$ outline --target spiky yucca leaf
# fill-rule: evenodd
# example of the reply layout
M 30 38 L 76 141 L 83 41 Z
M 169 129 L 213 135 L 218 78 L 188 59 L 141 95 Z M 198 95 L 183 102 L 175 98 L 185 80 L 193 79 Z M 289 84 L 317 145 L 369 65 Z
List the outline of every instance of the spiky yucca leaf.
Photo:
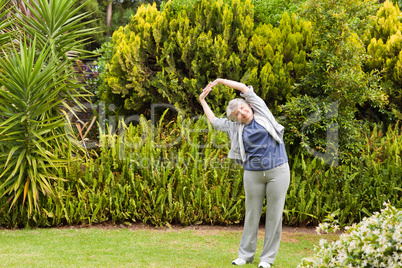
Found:
M 10 196 L 11 208 L 20 200 L 23 204 L 27 201 L 29 214 L 34 208 L 38 208 L 39 196 L 53 193 L 52 180 L 57 180 L 57 169 L 66 165 L 66 161 L 63 157 L 64 147 L 68 141 L 65 129 L 65 120 L 56 109 L 63 101 L 58 95 L 69 84 L 64 81 L 69 79 L 59 64 L 48 60 L 50 48 L 38 53 L 34 42 L 29 46 L 23 41 L 18 49 L 15 48 L 6 54 L 4 58 L 0 59 L 0 108 L 0 139 L 3 149 L 0 153 L 0 193 Z
M 23 40 L 26 36 L 30 38 L 36 37 L 35 41 L 37 50 L 40 51 L 50 49 L 49 56 L 50 60 L 61 63 L 58 67 L 61 68 L 72 77 L 76 76 L 73 66 L 75 61 L 95 54 L 84 49 L 90 35 L 98 30 L 86 27 L 93 21 L 86 21 L 91 14 L 87 12 L 83 12 L 83 7 L 88 4 L 88 1 L 77 7 L 77 0 L 34 0 L 36 1 L 20 0 L 24 2 L 25 10 L 17 10 L 18 13 L 15 20 L 15 24 L 20 29 L 19 33 L 25 34 L 21 37 L 16 37 Z M 68 103 L 79 109 L 85 109 L 81 103 L 82 99 L 90 95 L 77 80 L 71 79 L 65 82 L 70 84 L 67 90 L 63 90 L 59 93 L 61 98 L 66 98 Z
M 93 21 L 84 21 L 91 13 L 81 11 L 83 7 L 87 2 L 78 7 L 75 7 L 77 0 L 39 0 L 31 1 L 23 0 L 27 8 L 30 11 L 28 16 L 24 12 L 20 12 L 20 18 L 18 23 L 30 37 L 37 36 L 37 46 L 39 50 L 49 47 L 51 47 L 51 53 L 55 61 L 68 56 L 75 58 L 83 57 L 88 55 L 89 51 L 84 50 L 85 42 L 88 41 L 90 35 L 98 30 L 85 27 Z

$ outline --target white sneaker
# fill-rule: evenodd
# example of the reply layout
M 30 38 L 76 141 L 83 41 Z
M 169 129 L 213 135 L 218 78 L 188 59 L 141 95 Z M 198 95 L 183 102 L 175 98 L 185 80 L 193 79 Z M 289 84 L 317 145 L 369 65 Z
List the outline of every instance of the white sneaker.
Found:
M 266 268 L 270 268 L 271 266 L 271 264 L 263 261 L 259 263 L 258 267 L 261 268 L 259 267 Z
M 245 260 L 241 258 L 238 258 L 231 263 L 234 265 L 245 265 L 247 263 L 246 260 Z

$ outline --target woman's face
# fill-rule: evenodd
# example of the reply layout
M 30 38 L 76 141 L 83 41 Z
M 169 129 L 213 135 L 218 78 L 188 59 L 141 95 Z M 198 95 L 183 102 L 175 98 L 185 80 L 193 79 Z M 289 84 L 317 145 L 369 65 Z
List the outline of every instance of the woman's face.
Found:
M 251 108 L 248 104 L 241 104 L 233 113 L 237 121 L 245 124 L 249 124 L 252 121 L 253 117 L 253 112 Z

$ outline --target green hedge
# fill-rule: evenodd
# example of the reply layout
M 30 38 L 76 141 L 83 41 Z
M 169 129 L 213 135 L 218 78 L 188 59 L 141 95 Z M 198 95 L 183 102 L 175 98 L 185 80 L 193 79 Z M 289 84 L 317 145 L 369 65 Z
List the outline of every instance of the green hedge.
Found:
M 292 167 L 292 182 L 288 193 L 287 206 L 293 210 L 302 212 L 298 217 L 289 219 L 290 224 L 306 223 L 311 222 L 315 224 L 322 221 L 326 215 L 339 210 L 339 221 L 341 225 L 349 224 L 361 221 L 363 217 L 371 216 L 372 212 L 379 211 L 382 207 L 384 202 L 389 201 L 394 205 L 400 208 L 402 204 L 400 196 L 402 195 L 402 170 L 400 154 L 402 147 L 401 126 L 397 125 L 389 128 L 384 136 L 381 130 L 374 129 L 371 136 L 366 137 L 365 149 L 360 156 L 351 157 L 351 161 L 337 167 L 324 166 L 317 158 L 306 160 L 302 157 L 296 157 Z M 307 215 L 315 215 L 311 218 Z
M 213 131 L 203 117 L 199 119 L 181 119 L 155 127 L 143 118 L 137 126 L 124 127 L 120 125 L 120 135 L 103 133 L 98 150 L 93 150 L 90 157 L 77 158 L 70 166 L 67 174 L 58 174 L 69 181 L 56 184 L 56 196 L 42 198 L 39 211 L 33 213 L 29 220 L 25 209 L 19 206 L 10 210 L 5 196 L 0 199 L 0 225 L 4 227 L 42 226 L 56 226 L 68 224 L 90 224 L 108 221 L 116 223 L 139 221 L 157 225 L 179 224 L 183 225 L 198 224 L 206 224 L 227 225 L 241 222 L 244 217 L 244 195 L 242 179 L 242 169 L 226 158 L 228 150 L 228 140 L 225 133 Z M 382 134 L 377 128 L 366 140 L 365 153 L 348 163 L 337 167 L 330 167 L 316 158 L 301 154 L 292 157 L 290 162 L 291 168 L 291 182 L 288 192 L 283 222 L 288 225 L 318 224 L 330 213 L 339 210 L 339 221 L 341 225 L 357 222 L 374 211 L 379 211 L 386 200 L 397 207 L 401 207 L 402 181 L 402 169 L 400 155 L 402 144 L 401 129 L 399 125 Z

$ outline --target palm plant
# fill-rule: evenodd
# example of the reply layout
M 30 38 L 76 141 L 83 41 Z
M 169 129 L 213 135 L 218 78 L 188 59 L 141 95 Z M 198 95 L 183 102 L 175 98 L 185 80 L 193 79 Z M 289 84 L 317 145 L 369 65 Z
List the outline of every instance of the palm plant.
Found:
M 28 202 L 28 216 L 35 209 L 40 209 L 40 196 L 54 193 L 54 186 L 60 178 L 60 169 L 67 166 L 71 153 L 67 149 L 73 136 L 68 134 L 71 128 L 62 115 L 62 111 L 72 111 L 71 104 L 79 104 L 79 99 L 83 97 L 82 91 L 77 89 L 81 87 L 75 78 L 73 65 L 74 61 L 87 56 L 90 52 L 83 50 L 87 37 L 95 30 L 84 27 L 90 22 L 83 22 L 89 13 L 79 13 L 83 6 L 74 7 L 76 0 L 36 0 L 30 2 L 23 0 L 24 8 L 16 10 L 17 14 L 10 26 L 18 29 L 12 36 L 14 43 L 20 43 L 7 50 L 3 59 L 0 60 L 0 193 L 8 197 L 11 203 L 10 209 L 19 202 L 23 205 Z

